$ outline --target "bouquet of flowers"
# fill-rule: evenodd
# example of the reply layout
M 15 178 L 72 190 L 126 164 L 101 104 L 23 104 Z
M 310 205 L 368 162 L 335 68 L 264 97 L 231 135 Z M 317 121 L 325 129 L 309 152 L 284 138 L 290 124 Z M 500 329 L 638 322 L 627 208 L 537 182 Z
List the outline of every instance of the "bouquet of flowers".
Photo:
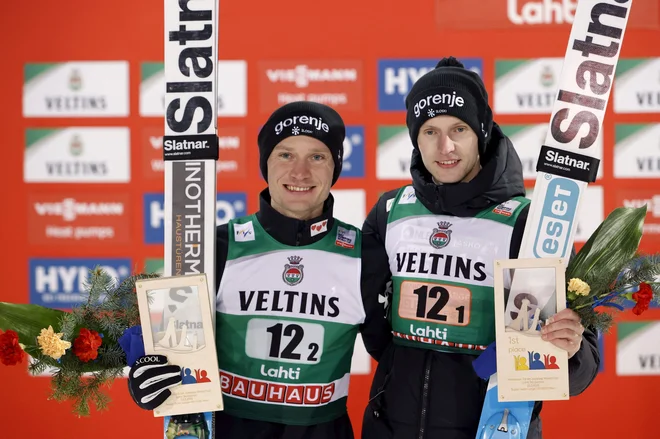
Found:
M 567 306 L 580 315 L 583 325 L 592 327 L 604 333 L 608 331 L 612 325 L 617 311 L 624 311 L 627 304 L 635 304 L 631 312 L 640 316 L 652 302 L 660 304 L 660 254 L 643 255 L 637 251 L 641 240 L 644 220 L 647 210 L 645 206 L 639 208 L 618 208 L 611 212 L 576 255 L 569 262 L 566 269 L 567 289 Z
M 141 355 L 136 347 L 143 347 L 135 284 L 140 279 L 158 277 L 158 274 L 139 274 L 131 276 L 119 284 L 103 270 L 97 267 L 91 271 L 85 287 L 86 300 L 68 312 L 30 304 L 19 304 L 0 302 L 0 363 L 6 366 L 20 365 L 29 355 L 29 371 L 35 375 L 51 371 L 51 398 L 60 401 L 73 400 L 73 412 L 80 416 L 89 416 L 91 400 L 99 410 L 106 409 L 110 399 L 102 390 L 102 386 L 111 384 L 113 380 L 123 376 L 125 367 L 133 361 L 133 357 Z

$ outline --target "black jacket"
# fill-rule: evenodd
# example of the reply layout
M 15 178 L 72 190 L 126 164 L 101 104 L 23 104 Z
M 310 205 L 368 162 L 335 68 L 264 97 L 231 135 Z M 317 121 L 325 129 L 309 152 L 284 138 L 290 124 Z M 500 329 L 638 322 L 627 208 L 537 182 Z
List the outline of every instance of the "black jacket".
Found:
M 226 439 L 350 439 L 354 437 L 350 420 L 347 413 L 332 421 L 312 426 L 294 426 L 236 417 L 222 411 L 215 413 L 215 437 Z M 282 244 L 293 246 L 300 246 L 309 245 L 322 239 L 326 236 L 327 232 L 320 233 L 312 237 L 310 233 L 310 227 L 313 223 L 328 219 L 327 231 L 331 231 L 334 226 L 333 209 L 334 200 L 331 194 L 325 204 L 323 212 L 320 216 L 310 220 L 299 220 L 284 216 L 271 207 L 268 189 L 264 189 L 260 195 L 260 205 L 256 217 L 267 233 Z M 216 292 L 219 287 L 226 263 L 229 239 L 227 224 L 217 227 L 216 240 Z
M 384 194 L 370 212 L 363 226 L 362 259 L 370 263 L 363 265 L 362 293 L 366 306 L 373 310 L 380 306 L 380 313 L 371 312 L 367 317 L 378 322 L 368 322 L 373 330 L 362 335 L 368 352 L 379 362 L 370 393 L 370 402 L 365 412 L 362 435 L 364 439 L 388 438 L 405 439 L 475 439 L 483 404 L 487 383 L 476 375 L 472 365 L 475 355 L 442 353 L 433 350 L 396 346 L 392 343 L 391 329 L 382 303 L 391 303 L 391 275 L 385 245 L 387 214 L 386 203 L 395 196 L 398 189 Z M 474 179 L 467 183 L 435 185 L 424 166 L 417 148 L 413 152 L 410 170 L 417 199 L 433 213 L 471 218 L 484 209 L 525 193 L 521 162 L 510 141 L 495 123 L 488 147 L 488 155 L 482 158 L 482 169 Z M 586 329 L 580 351 L 569 360 L 570 395 L 575 396 L 583 392 L 595 378 L 600 360 L 596 334 Z M 510 249 L 511 259 L 518 256 L 528 212 L 528 206 L 520 214 L 514 227 Z M 527 439 L 541 439 L 540 414 L 542 403 L 536 402 Z

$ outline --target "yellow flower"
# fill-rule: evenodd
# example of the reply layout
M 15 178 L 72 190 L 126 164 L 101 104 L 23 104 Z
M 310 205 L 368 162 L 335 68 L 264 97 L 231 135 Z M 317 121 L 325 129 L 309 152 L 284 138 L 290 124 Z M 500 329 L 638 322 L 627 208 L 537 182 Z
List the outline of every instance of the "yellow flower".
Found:
M 587 296 L 590 291 L 590 286 L 585 282 L 578 278 L 571 278 L 568 285 L 568 290 L 575 293 L 577 295 Z
M 37 341 L 41 349 L 43 354 L 49 356 L 54 359 L 58 359 L 65 354 L 65 350 L 71 347 L 71 343 L 67 341 L 62 340 L 63 333 L 54 333 L 53 327 L 49 325 L 48 329 L 41 329 L 40 335 L 37 337 Z

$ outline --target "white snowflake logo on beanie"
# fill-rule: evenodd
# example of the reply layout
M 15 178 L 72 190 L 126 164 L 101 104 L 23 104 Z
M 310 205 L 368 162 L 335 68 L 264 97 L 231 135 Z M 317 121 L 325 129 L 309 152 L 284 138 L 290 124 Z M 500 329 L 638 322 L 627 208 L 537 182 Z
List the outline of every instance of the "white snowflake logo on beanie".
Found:
M 429 109 L 427 115 L 428 113 L 428 116 L 432 118 L 435 117 L 435 111 L 433 109 Z
M 295 126 L 292 129 L 292 133 L 293 135 L 297 135 L 300 134 L 300 130 L 299 127 Z

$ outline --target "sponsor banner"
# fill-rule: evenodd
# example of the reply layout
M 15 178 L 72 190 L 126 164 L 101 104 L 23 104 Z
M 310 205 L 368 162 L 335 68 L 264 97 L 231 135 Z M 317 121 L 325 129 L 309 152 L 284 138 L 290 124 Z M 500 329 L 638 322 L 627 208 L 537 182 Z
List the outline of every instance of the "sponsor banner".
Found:
M 90 61 L 88 62 L 39 63 L 28 63 L 24 67 L 23 104 L 23 117 L 125 117 L 129 115 L 129 64 L 125 61 Z
M 506 136 L 510 138 L 520 158 L 523 165 L 523 175 L 525 180 L 535 180 L 537 175 L 536 168 L 541 148 L 547 136 L 548 124 L 524 124 L 520 125 L 499 125 Z M 603 157 L 603 136 L 601 131 L 598 136 L 594 145 L 598 153 L 598 157 Z M 598 168 L 597 179 L 602 178 L 604 162 L 602 160 Z
M 439 59 L 433 58 L 427 59 L 384 59 L 378 61 L 378 111 L 405 111 L 405 99 L 413 85 L 421 76 L 434 69 Z M 483 60 L 479 58 L 459 58 L 466 68 L 473 71 L 481 76 L 483 75 Z
M 614 202 L 615 206 L 630 207 L 636 207 L 647 206 L 647 213 L 644 222 L 642 243 L 655 246 L 660 245 L 660 188 L 656 189 L 644 188 L 634 188 L 632 189 L 619 189 L 614 192 L 615 198 Z
M 132 271 L 132 264 L 130 259 L 126 258 L 31 258 L 29 262 L 29 279 L 30 303 L 51 308 L 69 309 L 87 299 L 85 283 L 89 281 L 89 271 L 99 266 L 106 271 L 109 276 L 120 282 L 129 276 Z
M 376 174 L 378 179 L 383 180 L 410 180 L 410 168 L 411 156 L 413 148 L 406 125 L 397 125 L 395 126 L 378 126 L 378 140 L 377 155 Z
M 604 371 L 605 359 L 604 337 L 602 333 L 598 331 L 597 336 L 597 340 L 599 352 L 600 361 L 599 366 L 598 373 L 600 373 Z
M 602 186 L 589 185 L 582 193 L 578 210 L 576 231 L 574 241 L 581 243 L 585 243 L 598 227 L 604 220 L 604 191 Z M 532 199 L 534 190 L 533 188 L 526 188 L 527 198 Z
M 276 382 L 244 377 L 220 370 L 222 392 L 225 397 L 230 397 L 257 402 L 266 402 L 271 405 L 306 406 L 322 406 L 347 396 L 349 385 L 350 375 L 348 374 L 330 383 L 315 383 L 281 384 Z
M 350 126 L 346 126 L 346 135 L 343 143 L 344 151 L 342 169 L 340 177 L 365 177 L 365 151 L 364 126 Z
M 218 117 L 243 117 L 247 115 L 247 62 L 243 60 L 219 60 L 216 67 L 218 78 L 217 84 L 218 96 L 218 106 L 217 113 Z M 139 105 L 140 116 L 147 117 L 164 117 L 166 86 L 164 63 L 160 62 L 142 62 L 141 67 L 140 100 Z
M 270 114 L 277 108 L 287 103 L 304 100 L 316 102 L 331 106 L 340 113 L 344 111 L 363 111 L 362 62 L 359 60 L 309 60 L 307 61 L 268 61 L 260 62 L 258 66 L 260 89 L 260 111 L 264 114 Z
M 334 214 L 336 218 L 342 221 L 361 229 L 366 217 L 366 192 L 362 189 L 335 189 L 331 191 L 334 198 Z
M 143 198 L 144 216 L 144 242 L 147 244 L 163 244 L 164 240 L 164 221 L 165 217 L 164 202 L 164 193 L 146 193 Z M 230 220 L 246 215 L 247 203 L 247 195 L 243 192 L 217 192 L 216 212 L 217 210 L 216 225 L 227 224 Z M 190 225 L 184 222 L 183 225 Z
M 615 124 L 614 175 L 617 178 L 660 178 L 660 123 L 654 124 Z
M 125 127 L 70 127 L 66 128 L 26 129 L 24 160 L 24 181 L 30 183 L 125 183 L 130 181 L 130 136 L 129 129 Z
M 564 62 L 564 58 L 540 58 L 536 59 L 495 60 L 494 110 L 495 114 L 551 114 L 557 94 L 558 83 Z
M 156 273 L 162 276 L 164 272 L 164 258 L 147 258 L 144 265 L 146 273 Z
M 246 133 L 244 127 L 231 127 L 219 126 L 218 131 L 219 158 L 216 164 L 218 176 L 224 178 L 244 178 L 246 174 Z M 142 130 L 143 168 L 143 175 L 150 180 L 163 180 L 164 167 L 163 152 L 163 128 L 149 127 Z
M 371 372 L 371 357 L 367 351 L 360 333 L 356 337 L 354 349 L 352 357 L 351 367 L 350 371 L 351 375 L 369 375 Z
M 455 29 L 472 29 L 476 30 L 493 29 L 513 29 L 517 30 L 532 29 L 568 28 L 573 22 L 578 0 L 462 0 L 458 2 L 454 0 L 435 0 L 435 14 L 437 27 L 442 30 Z M 658 1 L 637 1 L 630 12 L 629 27 L 641 29 L 658 29 L 660 25 L 659 13 L 660 9 Z
M 637 376 L 660 375 L 660 321 L 636 321 L 634 322 L 617 322 L 617 331 L 616 374 L 619 376 Z
M 53 193 L 41 194 L 29 193 L 28 198 L 28 234 L 30 244 L 60 245 L 65 244 L 85 245 L 112 244 L 127 244 L 131 242 L 129 215 L 130 199 L 127 194 L 117 194 L 98 192 L 93 194 L 77 193 Z
M 620 59 L 616 70 L 613 91 L 613 107 L 615 113 L 660 113 L 660 57 L 654 58 Z M 654 3 L 657 7 L 660 2 L 636 2 L 633 11 L 645 3 Z

